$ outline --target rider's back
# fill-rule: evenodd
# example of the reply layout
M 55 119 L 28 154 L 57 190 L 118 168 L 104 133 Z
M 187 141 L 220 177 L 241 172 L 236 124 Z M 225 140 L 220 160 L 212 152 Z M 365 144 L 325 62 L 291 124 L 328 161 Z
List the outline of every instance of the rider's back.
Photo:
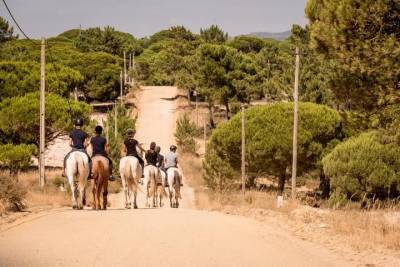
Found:
M 165 168 L 177 167 L 177 154 L 174 152 L 171 151 L 169 152 L 165 155 L 165 159 L 166 163 L 165 164 Z
M 84 146 L 85 139 L 88 137 L 87 133 L 80 129 L 78 129 L 74 128 L 71 132 L 70 135 L 71 140 L 72 138 L 72 147 L 76 149 L 82 149 L 86 148 Z
M 130 138 L 126 138 L 124 142 L 125 148 L 126 146 L 127 156 L 133 156 L 138 157 L 138 154 L 136 148 L 138 144 L 138 141 L 136 139 Z
M 95 135 L 97 136 L 92 137 L 90 141 L 93 151 L 93 156 L 97 155 L 101 155 L 105 156 L 106 154 L 105 148 L 107 141 L 104 137 L 100 135 Z

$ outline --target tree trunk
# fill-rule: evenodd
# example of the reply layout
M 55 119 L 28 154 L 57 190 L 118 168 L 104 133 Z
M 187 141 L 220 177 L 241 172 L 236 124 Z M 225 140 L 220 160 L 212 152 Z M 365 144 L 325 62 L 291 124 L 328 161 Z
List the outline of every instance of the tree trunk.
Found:
M 327 179 L 325 175 L 321 169 L 320 176 L 320 182 L 319 189 L 321 192 L 321 197 L 325 199 L 328 198 L 329 198 L 330 192 L 330 183 L 329 179 Z
M 285 187 L 286 173 L 282 173 L 279 178 L 278 189 L 278 194 L 279 196 L 283 196 L 284 188 Z
M 189 88 L 187 91 L 187 96 L 188 106 L 191 107 L 191 91 Z
M 209 104 L 209 115 L 210 113 L 209 120 L 210 126 L 212 129 L 215 128 L 214 116 L 213 109 L 213 105 L 211 104 Z
M 230 118 L 230 112 L 229 103 L 225 103 L 226 111 L 226 117 L 228 121 Z

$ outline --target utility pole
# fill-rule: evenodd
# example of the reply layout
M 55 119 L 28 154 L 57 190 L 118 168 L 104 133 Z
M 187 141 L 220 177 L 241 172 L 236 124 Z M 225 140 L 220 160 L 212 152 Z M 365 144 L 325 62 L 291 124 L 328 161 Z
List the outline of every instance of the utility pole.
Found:
M 241 166 L 242 190 L 242 194 L 245 195 L 245 185 L 246 181 L 245 170 L 245 108 L 243 103 L 241 106 Z
M 115 101 L 114 112 L 114 129 L 115 139 L 117 139 L 118 131 L 118 112 L 117 101 Z
M 122 104 L 123 90 L 123 72 L 121 69 L 120 78 L 120 101 Z
M 130 75 L 131 71 L 132 54 L 130 52 L 129 56 L 128 69 L 128 83 L 131 84 L 131 79 Z
M 291 194 L 292 200 L 296 200 L 296 187 L 297 165 L 297 146 L 298 124 L 298 95 L 299 79 L 300 57 L 300 52 L 298 47 L 296 47 L 296 64 L 295 75 L 294 96 L 294 116 L 293 137 L 293 151 L 292 172 L 292 192 Z
M 40 87 L 40 128 L 39 161 L 39 181 L 40 187 L 44 188 L 45 182 L 45 154 L 44 156 L 45 148 L 45 40 L 42 36 L 41 47 L 41 64 Z
M 203 113 L 203 134 L 204 146 L 205 152 L 206 154 L 207 138 L 207 125 L 206 120 L 207 122 L 206 114 L 208 113 Z
M 78 102 L 78 90 L 76 86 L 74 89 L 74 101 L 77 102 Z
M 123 54 L 124 58 L 123 63 L 124 61 L 123 65 L 124 63 L 123 73 L 124 71 L 124 86 L 126 82 L 126 73 L 127 75 L 126 70 L 126 53 L 124 50 Z
M 196 90 L 194 91 L 195 99 L 195 103 L 196 119 L 196 127 L 199 127 L 198 120 L 198 94 Z

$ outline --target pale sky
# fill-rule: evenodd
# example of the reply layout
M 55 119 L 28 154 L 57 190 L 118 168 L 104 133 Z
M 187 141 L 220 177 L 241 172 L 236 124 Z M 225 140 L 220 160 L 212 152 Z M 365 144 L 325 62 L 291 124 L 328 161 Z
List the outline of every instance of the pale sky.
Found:
M 306 25 L 307 21 L 304 15 L 304 8 L 307 0 L 178 0 L 45 0 L 5 0 L 23 30 L 29 35 L 34 38 L 54 36 L 68 29 L 77 28 L 81 25 L 85 28 L 110 25 L 121 31 L 128 32 L 138 37 L 143 37 L 175 25 L 182 25 L 195 32 L 212 24 L 217 24 L 232 36 L 262 31 L 273 32 L 279 32 L 290 30 L 292 24 Z M 2 2 L 0 0 L 0 16 L 4 17 L 13 24 Z M 14 26 L 15 32 L 19 31 Z

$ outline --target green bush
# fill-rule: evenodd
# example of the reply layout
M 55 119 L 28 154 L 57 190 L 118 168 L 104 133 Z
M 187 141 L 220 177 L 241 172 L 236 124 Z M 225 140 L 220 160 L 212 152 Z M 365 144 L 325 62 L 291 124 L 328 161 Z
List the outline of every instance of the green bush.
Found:
M 253 107 L 245 111 L 246 123 L 246 156 L 247 174 L 251 176 L 263 174 L 276 176 L 280 178 L 280 186 L 283 191 L 284 182 L 292 163 L 293 103 L 281 103 L 273 105 Z M 309 103 L 299 103 L 299 112 L 298 151 L 298 171 L 299 175 L 303 172 L 312 169 L 318 168 L 321 156 L 325 148 L 340 135 L 340 116 L 336 111 L 326 106 Z M 241 114 L 237 114 L 229 121 L 221 125 L 215 130 L 207 147 L 207 152 L 204 164 L 204 177 L 210 187 L 215 188 L 216 184 L 216 173 L 221 176 L 226 176 L 226 179 L 233 179 L 238 176 L 241 164 Z M 227 165 L 231 169 L 236 171 L 237 175 L 232 176 L 231 171 L 226 172 Z
M 7 144 L 5 145 L 0 145 L 0 166 L 9 170 L 11 174 L 16 175 L 20 171 L 25 170 L 30 167 L 31 163 L 31 159 L 32 155 L 36 153 L 36 147 L 33 145 L 28 145 L 24 144 L 18 145 Z
M 177 120 L 177 125 L 175 134 L 175 138 L 178 146 L 180 147 L 182 151 L 195 153 L 197 148 L 197 145 L 195 140 L 194 137 L 198 135 L 198 130 L 196 126 L 193 122 L 192 123 L 186 113 L 184 116 L 183 116 Z
M 348 199 L 355 200 L 360 200 L 366 197 L 384 199 L 390 197 L 395 197 L 399 195 L 400 187 L 400 146 L 394 142 L 387 136 L 379 132 L 369 132 L 351 138 L 335 147 L 331 153 L 324 157 L 323 161 L 323 168 L 326 175 L 330 180 L 332 190 L 334 191 L 336 198 L 339 194 Z

